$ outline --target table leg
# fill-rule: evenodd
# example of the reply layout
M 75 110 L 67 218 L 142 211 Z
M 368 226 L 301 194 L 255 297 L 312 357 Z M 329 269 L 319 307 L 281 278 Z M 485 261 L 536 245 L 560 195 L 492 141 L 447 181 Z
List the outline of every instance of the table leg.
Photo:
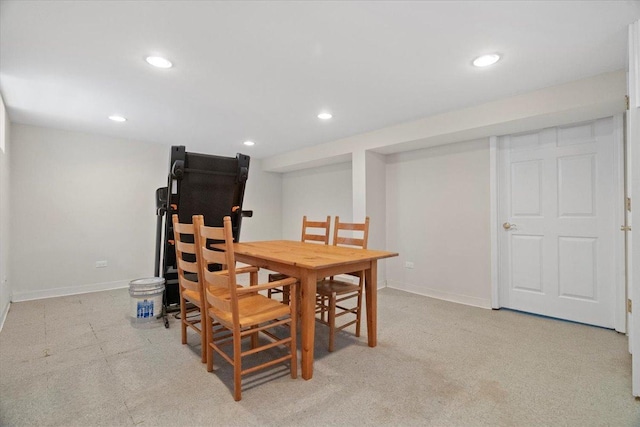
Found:
M 301 335 L 301 355 L 302 375 L 303 379 L 308 380 L 312 378 L 313 374 L 314 348 L 315 318 L 315 308 L 316 286 L 317 275 L 315 271 L 311 270 L 303 272 L 301 280 L 301 293 L 302 317 L 301 322 L 302 326 Z
M 365 283 L 366 301 L 367 321 L 368 343 L 369 347 L 375 347 L 377 344 L 377 261 L 373 260 L 371 263 L 371 268 L 365 271 Z

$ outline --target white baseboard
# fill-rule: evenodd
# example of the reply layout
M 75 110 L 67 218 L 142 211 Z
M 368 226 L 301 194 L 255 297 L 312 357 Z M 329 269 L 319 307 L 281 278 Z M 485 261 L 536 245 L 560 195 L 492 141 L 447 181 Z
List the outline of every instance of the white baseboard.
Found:
M 491 309 L 491 298 L 481 298 L 451 293 L 419 286 L 392 281 L 387 281 L 387 287 L 404 291 L 424 296 L 462 304 L 487 309 Z
M 100 283 L 60 288 L 21 292 L 13 292 L 12 302 L 16 302 L 33 300 L 72 295 L 117 289 L 125 288 L 129 286 L 129 280 L 121 280 L 117 281 Z

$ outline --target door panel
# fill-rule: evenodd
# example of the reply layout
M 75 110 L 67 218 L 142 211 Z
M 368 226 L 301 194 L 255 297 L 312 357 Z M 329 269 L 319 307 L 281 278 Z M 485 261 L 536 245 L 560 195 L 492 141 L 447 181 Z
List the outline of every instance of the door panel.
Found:
M 543 283 L 542 248 L 543 236 L 512 235 L 511 248 L 512 246 L 511 277 L 512 287 L 517 290 L 521 290 L 543 294 Z
M 512 184 L 511 191 L 511 208 L 513 216 L 540 216 L 542 205 L 541 201 L 542 191 L 541 185 L 542 179 L 541 161 L 537 160 L 530 161 L 511 163 L 511 180 Z
M 559 217 L 584 216 L 595 216 L 595 158 L 593 154 L 569 156 L 558 159 Z
M 577 144 L 582 144 L 594 141 L 595 131 L 594 122 L 580 124 L 561 127 L 558 128 L 558 146 L 567 146 Z
M 597 301 L 597 239 L 592 238 L 574 237 L 563 237 L 559 237 L 558 263 L 559 269 L 559 297 L 583 299 Z

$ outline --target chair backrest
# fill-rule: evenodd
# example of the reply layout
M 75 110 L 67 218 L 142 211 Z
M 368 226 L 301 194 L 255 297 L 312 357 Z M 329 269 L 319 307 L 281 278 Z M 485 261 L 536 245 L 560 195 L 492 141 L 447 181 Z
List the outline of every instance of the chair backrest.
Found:
M 351 246 L 366 249 L 368 241 L 369 217 L 367 216 L 364 223 L 350 223 L 340 222 L 339 215 L 335 217 L 333 245 L 338 246 Z
M 223 227 L 210 227 L 204 225 L 204 219 L 202 215 L 194 215 L 193 220 L 196 231 L 196 238 L 197 252 L 201 259 L 200 272 L 203 288 L 205 289 L 206 307 L 211 307 L 218 310 L 232 313 L 234 323 L 238 324 L 238 309 L 236 287 L 236 272 L 231 219 L 228 215 L 223 218 Z M 212 272 L 206 267 L 211 264 L 218 264 L 222 265 L 222 270 Z M 221 243 L 225 249 L 214 249 L 209 247 L 209 243 Z M 221 288 L 229 293 L 224 293 L 210 291 L 211 288 Z
M 309 221 L 305 215 L 303 219 L 301 242 L 311 242 L 316 241 L 328 245 L 329 241 L 330 231 L 330 216 L 327 216 L 326 221 Z
M 202 290 L 202 286 L 199 262 L 195 242 L 195 228 L 193 224 L 180 223 L 177 214 L 173 214 L 172 217 L 175 245 L 177 264 L 179 285 L 181 289 L 185 289 L 196 292 L 201 293 L 201 303 L 205 302 Z

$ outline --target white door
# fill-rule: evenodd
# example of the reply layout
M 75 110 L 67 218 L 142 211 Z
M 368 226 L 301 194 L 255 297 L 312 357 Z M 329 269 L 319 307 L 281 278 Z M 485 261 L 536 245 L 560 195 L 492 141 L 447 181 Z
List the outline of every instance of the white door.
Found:
M 499 230 L 499 276 L 501 305 L 508 308 L 610 328 L 614 327 L 615 302 L 614 241 L 615 233 L 620 233 L 615 214 L 617 165 L 614 159 L 615 147 L 613 117 L 585 123 L 548 129 L 530 133 L 505 136 L 498 138 L 498 194 L 499 200 L 498 219 L 502 225 Z

